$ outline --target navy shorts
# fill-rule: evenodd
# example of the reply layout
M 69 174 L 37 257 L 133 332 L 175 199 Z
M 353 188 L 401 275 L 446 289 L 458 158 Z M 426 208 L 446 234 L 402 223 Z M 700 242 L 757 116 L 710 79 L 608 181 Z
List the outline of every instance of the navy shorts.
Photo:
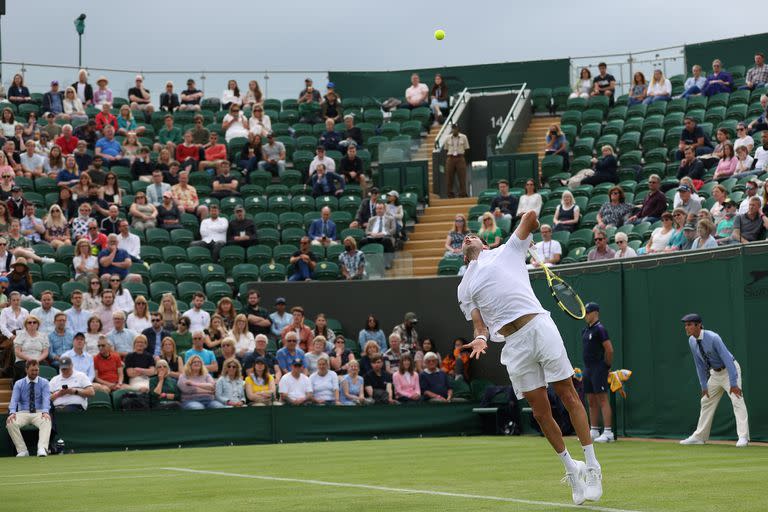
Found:
M 607 378 L 608 380 L 609 369 L 604 362 L 594 363 L 595 364 L 586 365 L 583 375 L 584 387 L 584 392 L 588 394 L 601 393 L 607 392 L 608 388 Z

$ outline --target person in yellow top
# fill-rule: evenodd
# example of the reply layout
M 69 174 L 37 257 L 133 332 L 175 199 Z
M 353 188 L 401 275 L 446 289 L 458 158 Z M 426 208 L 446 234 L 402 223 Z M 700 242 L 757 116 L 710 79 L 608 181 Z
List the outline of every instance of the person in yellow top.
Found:
M 261 357 L 257 357 L 254 362 L 252 375 L 248 376 L 245 381 L 245 390 L 248 400 L 252 406 L 281 405 L 283 404 L 275 399 L 276 393 L 276 387 L 275 378 L 269 373 L 265 359 Z

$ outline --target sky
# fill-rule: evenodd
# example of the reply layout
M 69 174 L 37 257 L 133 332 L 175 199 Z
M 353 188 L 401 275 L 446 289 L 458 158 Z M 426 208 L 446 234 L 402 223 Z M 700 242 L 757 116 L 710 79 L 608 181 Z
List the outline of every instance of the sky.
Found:
M 73 21 L 81 12 L 87 15 L 83 47 L 83 66 L 124 69 L 128 72 L 93 72 L 107 75 L 116 94 L 131 85 L 136 71 L 143 70 L 153 97 L 167 78 L 181 86 L 189 75 L 200 82 L 203 75 L 207 95 L 220 93 L 231 75 L 238 79 L 242 88 L 250 77 L 257 79 L 272 97 L 296 96 L 306 75 L 323 85 L 327 70 L 388 70 L 599 55 L 651 49 L 764 32 L 764 23 L 759 16 L 743 16 L 736 24 L 716 15 L 697 15 L 681 3 L 657 0 L 646 0 L 640 8 L 623 2 L 596 9 L 585 8 L 585 2 L 543 2 L 482 1 L 462 4 L 390 0 L 386 2 L 338 0 L 328 3 L 306 0 L 290 0 L 270 3 L 236 0 L 223 3 L 170 0 L 27 2 L 9 0 L 0 28 L 3 61 L 73 66 L 78 65 L 77 38 Z M 45 90 L 53 77 L 69 83 L 77 77 L 74 70 L 36 68 L 27 63 L 25 75 L 33 90 Z M 20 66 L 7 64 L 1 69 L 5 86 Z M 699 3 L 702 10 L 722 10 L 722 4 L 707 0 Z M 437 42 L 432 35 L 438 27 L 446 31 L 446 39 Z M 269 79 L 264 80 L 264 70 L 270 70 Z

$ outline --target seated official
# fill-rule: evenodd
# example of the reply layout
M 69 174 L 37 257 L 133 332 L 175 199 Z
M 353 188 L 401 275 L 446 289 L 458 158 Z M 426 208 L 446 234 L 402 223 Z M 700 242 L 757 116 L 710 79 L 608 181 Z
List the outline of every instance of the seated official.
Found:
M 33 425 L 39 430 L 38 439 L 37 457 L 47 457 L 47 449 L 49 442 L 52 425 L 50 413 L 51 402 L 50 385 L 47 380 L 39 376 L 39 362 L 33 358 L 25 361 L 26 377 L 15 382 L 9 406 L 9 412 L 6 422 L 6 428 L 17 451 L 17 457 L 25 457 L 30 455 L 20 429 L 29 425 Z

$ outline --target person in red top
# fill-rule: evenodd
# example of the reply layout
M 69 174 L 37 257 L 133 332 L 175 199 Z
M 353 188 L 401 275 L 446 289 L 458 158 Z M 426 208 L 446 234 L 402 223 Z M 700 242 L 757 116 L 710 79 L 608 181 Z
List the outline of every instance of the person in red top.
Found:
M 73 135 L 73 127 L 69 124 L 65 124 L 62 128 L 61 136 L 55 139 L 55 144 L 60 147 L 63 155 L 69 155 L 73 153 L 77 147 L 79 139 Z
M 193 136 L 191 131 L 186 131 L 183 136 L 183 142 L 176 146 L 176 160 L 181 163 L 182 170 L 193 171 L 197 169 L 197 164 L 200 159 L 200 146 L 193 143 Z
M 98 391 L 109 393 L 116 390 L 129 388 L 123 383 L 124 377 L 122 369 L 123 363 L 118 353 L 113 351 L 110 343 L 108 339 L 105 335 L 100 335 L 97 344 L 99 352 L 94 358 L 95 377 L 93 383 L 93 387 Z
M 298 335 L 299 347 L 307 353 L 310 341 L 314 338 L 314 334 L 310 328 L 304 324 L 304 311 L 302 307 L 296 306 L 291 309 L 293 320 L 293 322 L 284 328 L 281 332 L 281 338 L 284 345 L 286 336 L 290 332 L 294 332 Z
M 108 239 L 106 235 L 99 230 L 98 224 L 96 220 L 90 220 L 88 226 L 88 232 L 86 237 L 93 246 L 98 246 L 100 250 L 106 249 L 108 244 Z
M 96 128 L 100 133 L 106 125 L 112 125 L 117 133 L 118 127 L 117 118 L 111 112 L 111 105 L 108 103 L 104 103 L 102 106 L 102 111 L 95 115 Z
M 199 168 L 204 170 L 210 168 L 217 169 L 220 162 L 227 159 L 227 149 L 226 145 L 218 142 L 218 135 L 215 131 L 210 133 L 209 143 L 203 146 L 205 156 L 205 160 L 200 162 Z

